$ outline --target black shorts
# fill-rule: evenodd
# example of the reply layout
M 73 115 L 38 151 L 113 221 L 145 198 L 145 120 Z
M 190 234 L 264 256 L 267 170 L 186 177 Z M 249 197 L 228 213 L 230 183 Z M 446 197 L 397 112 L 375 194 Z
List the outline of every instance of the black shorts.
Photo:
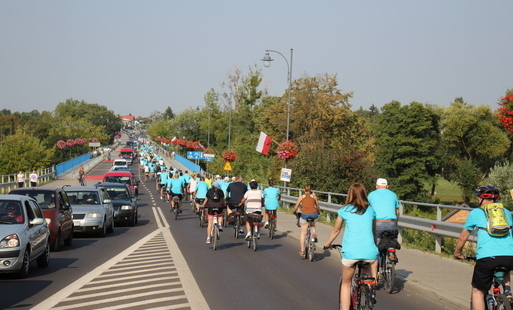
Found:
M 471 286 L 482 291 L 488 291 L 491 286 L 493 278 L 494 270 L 497 267 L 504 267 L 509 270 L 513 270 L 513 256 L 497 256 L 493 257 L 487 257 L 477 260 L 474 269 Z
M 205 200 L 205 198 L 196 198 L 195 201 L 197 204 L 203 205 L 203 204 Z
M 178 197 L 180 201 L 183 199 L 183 195 L 181 194 L 177 194 L 170 192 L 169 191 L 169 195 L 172 197 Z

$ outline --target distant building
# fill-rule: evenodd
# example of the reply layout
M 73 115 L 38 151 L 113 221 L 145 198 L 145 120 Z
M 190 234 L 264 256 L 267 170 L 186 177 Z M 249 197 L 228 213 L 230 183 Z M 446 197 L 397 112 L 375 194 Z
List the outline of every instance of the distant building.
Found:
M 120 116 L 121 119 L 123 123 L 124 127 L 132 128 L 136 125 L 136 121 L 134 116 L 128 115 L 126 116 Z

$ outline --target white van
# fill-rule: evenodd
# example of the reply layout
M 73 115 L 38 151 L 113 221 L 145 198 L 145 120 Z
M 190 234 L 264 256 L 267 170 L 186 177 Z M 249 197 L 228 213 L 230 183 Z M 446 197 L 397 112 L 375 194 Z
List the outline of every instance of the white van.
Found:
M 113 162 L 113 166 L 128 166 L 128 161 L 125 159 L 115 159 Z

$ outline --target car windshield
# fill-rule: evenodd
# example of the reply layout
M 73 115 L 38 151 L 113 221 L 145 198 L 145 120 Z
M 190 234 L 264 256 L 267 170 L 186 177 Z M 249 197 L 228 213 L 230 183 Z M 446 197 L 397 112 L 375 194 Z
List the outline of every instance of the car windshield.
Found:
M 98 193 L 94 191 L 66 191 L 67 194 L 69 198 L 71 204 L 93 204 L 97 205 L 100 204 L 100 200 L 98 196 Z
M 33 198 L 37 201 L 41 208 L 42 209 L 51 209 L 55 208 L 55 193 L 54 191 L 42 190 L 33 189 L 19 190 L 18 189 L 12 193 L 15 194 L 28 196 Z
M 24 219 L 20 203 L 19 201 L 11 200 L 4 200 L 0 202 L 0 224 L 19 224 L 24 222 Z
M 106 188 L 108 194 L 111 199 L 118 200 L 128 200 L 129 198 L 127 190 L 124 188 Z
M 125 176 L 109 176 L 105 178 L 104 182 L 109 183 L 124 183 L 130 185 L 131 185 L 130 178 L 131 177 Z

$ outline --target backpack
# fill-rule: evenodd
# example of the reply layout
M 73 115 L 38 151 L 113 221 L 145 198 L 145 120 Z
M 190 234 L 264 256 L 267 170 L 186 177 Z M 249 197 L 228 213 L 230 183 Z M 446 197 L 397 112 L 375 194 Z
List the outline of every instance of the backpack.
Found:
M 497 237 L 503 237 L 508 235 L 510 229 L 512 228 L 507 221 L 504 206 L 500 203 L 491 203 L 485 205 L 481 207 L 485 214 L 487 219 L 487 228 L 479 227 L 479 228 L 487 231 L 490 236 Z
M 213 192 L 213 201 L 217 202 L 220 201 L 218 190 L 219 189 L 214 189 Z

